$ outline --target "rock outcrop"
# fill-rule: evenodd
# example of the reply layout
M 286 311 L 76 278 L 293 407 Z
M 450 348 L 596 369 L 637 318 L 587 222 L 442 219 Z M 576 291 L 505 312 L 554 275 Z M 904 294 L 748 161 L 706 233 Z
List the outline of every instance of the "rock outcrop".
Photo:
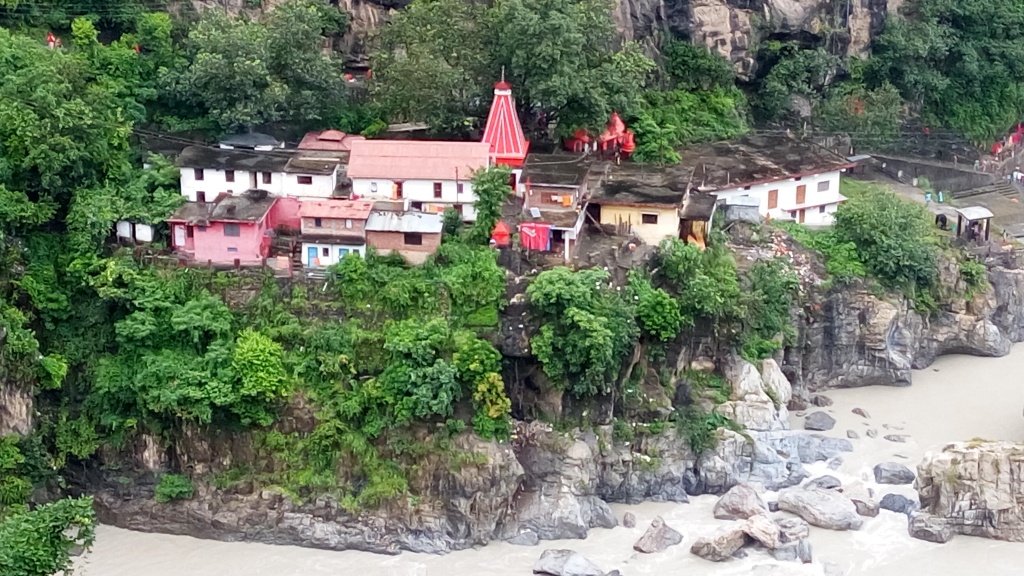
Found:
M 32 431 L 34 411 L 34 401 L 32 391 L 21 386 L 0 382 L 0 436 L 13 435 L 25 435 Z
M 936 543 L 945 543 L 952 539 L 955 534 L 947 519 L 935 516 L 919 511 L 910 513 L 908 528 L 909 535 L 914 538 Z
M 879 508 L 890 511 L 909 515 L 914 510 L 918 509 L 919 504 L 899 494 L 890 493 L 883 496 L 879 504 Z
M 947 445 L 942 452 L 928 453 L 918 467 L 917 488 L 921 503 L 921 511 L 944 521 L 953 532 L 1002 540 L 1024 542 L 1024 445 L 1007 442 L 974 441 Z

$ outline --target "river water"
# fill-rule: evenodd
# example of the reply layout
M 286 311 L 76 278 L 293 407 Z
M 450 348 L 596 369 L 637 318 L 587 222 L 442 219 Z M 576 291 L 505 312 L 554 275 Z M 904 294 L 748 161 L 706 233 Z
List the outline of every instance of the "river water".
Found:
M 631 510 L 637 515 L 637 528 L 594 529 L 586 540 L 543 542 L 537 547 L 517 547 L 502 543 L 441 556 L 406 553 L 392 557 L 359 552 L 333 552 L 258 544 L 206 541 L 187 537 L 137 533 L 104 526 L 99 528 L 96 546 L 78 562 L 84 576 L 310 576 L 333 575 L 418 576 L 519 576 L 531 574 L 531 567 L 544 548 L 571 548 L 582 553 L 606 571 L 619 568 L 626 576 L 671 574 L 792 576 L 823 574 L 823 562 L 833 563 L 848 576 L 941 576 L 1018 574 L 1024 545 L 960 536 L 942 546 L 908 538 L 905 516 L 883 510 L 856 532 L 835 532 L 813 528 L 811 536 L 815 562 L 808 565 L 777 562 L 762 552 L 748 550 L 748 557 L 715 565 L 689 554 L 689 546 L 697 537 L 711 532 L 722 523 L 711 518 L 715 497 L 703 496 L 687 504 L 647 503 L 636 506 L 612 506 L 618 515 Z M 831 434 L 842 438 L 851 429 L 861 435 L 837 472 L 828 471 L 822 463 L 812 467 L 812 477 L 829 472 L 845 480 L 860 479 L 876 490 L 876 498 L 890 491 L 916 498 L 912 487 L 876 487 L 870 469 L 881 461 L 903 462 L 913 469 L 927 450 L 940 450 L 946 442 L 980 438 L 1024 441 L 1024 348 L 1021 344 L 1006 357 L 995 359 L 954 356 L 940 358 L 932 367 L 915 373 L 913 386 L 906 388 L 874 387 L 827 392 L 835 405 L 824 409 L 839 421 Z M 683 544 L 654 555 L 637 555 L 630 548 L 656 514 L 684 534 Z M 905 444 L 883 439 L 883 435 L 909 435 Z M 867 419 L 850 412 L 855 406 L 867 411 Z M 878 430 L 877 439 L 866 438 L 868 429 Z M 800 428 L 802 419 L 793 417 L 793 428 Z

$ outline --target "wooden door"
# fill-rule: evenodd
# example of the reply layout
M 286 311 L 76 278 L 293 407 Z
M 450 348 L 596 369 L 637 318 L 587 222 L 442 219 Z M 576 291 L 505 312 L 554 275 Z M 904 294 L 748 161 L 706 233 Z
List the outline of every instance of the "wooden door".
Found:
M 796 194 L 796 204 L 800 205 L 805 203 L 806 199 L 806 185 L 801 185 L 797 187 Z
M 778 204 L 778 190 L 774 189 L 769 191 L 768 198 L 768 209 L 773 209 L 777 208 Z
M 802 209 L 798 211 L 798 222 L 800 223 L 804 223 L 805 221 L 805 214 L 806 210 Z

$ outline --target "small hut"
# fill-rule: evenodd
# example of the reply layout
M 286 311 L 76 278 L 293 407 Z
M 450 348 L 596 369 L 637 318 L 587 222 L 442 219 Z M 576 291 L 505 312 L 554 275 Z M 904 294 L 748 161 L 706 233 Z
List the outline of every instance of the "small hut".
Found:
M 679 210 L 680 228 L 679 237 L 686 242 L 695 245 L 702 250 L 706 248 L 712 219 L 716 208 L 717 196 L 709 193 L 695 191 L 691 191 L 686 194 L 682 206 Z
M 972 207 L 956 208 L 957 224 L 956 233 L 959 240 L 978 243 L 987 242 L 990 237 L 991 220 L 994 214 L 986 208 L 979 206 L 970 206 Z

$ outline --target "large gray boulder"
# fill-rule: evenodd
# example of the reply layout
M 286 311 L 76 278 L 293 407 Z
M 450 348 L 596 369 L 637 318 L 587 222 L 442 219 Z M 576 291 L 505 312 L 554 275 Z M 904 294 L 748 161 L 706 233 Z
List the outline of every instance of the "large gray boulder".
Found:
M 919 511 L 910 512 L 908 527 L 908 531 L 911 537 L 935 543 L 945 543 L 952 539 L 955 534 L 950 524 L 947 519 Z
M 885 495 L 880 501 L 879 508 L 897 513 L 908 514 L 919 508 L 918 503 L 899 494 L 890 493 Z
M 714 518 L 728 520 L 747 519 L 753 516 L 769 513 L 768 507 L 755 489 L 748 484 L 738 484 L 725 493 L 714 506 L 713 512 Z
M 794 542 L 805 539 L 809 536 L 810 530 L 808 523 L 800 518 L 783 518 L 775 521 L 779 528 L 780 538 L 780 543 L 785 543 Z
M 577 552 L 565 549 L 549 549 L 544 551 L 533 567 L 533 573 L 551 576 L 603 576 L 604 572 L 594 564 Z
M 698 538 L 692 546 L 690 552 L 704 559 L 716 562 L 726 561 L 746 543 L 747 536 L 741 526 L 736 525 L 722 528 L 710 535 Z
M 659 516 L 654 519 L 645 534 L 633 545 L 633 549 L 642 553 L 655 553 L 663 551 L 669 547 L 681 543 L 683 539 L 683 535 L 677 531 L 665 524 L 663 519 Z
M 812 563 L 812 550 L 811 545 L 808 539 L 802 539 L 797 541 L 784 544 L 770 551 L 771 555 L 777 560 L 782 561 L 808 563 Z
M 810 413 L 805 419 L 804 426 L 805 430 L 820 431 L 828 431 L 835 427 L 836 421 L 833 417 L 822 411 Z
M 859 530 L 863 524 L 862 518 L 858 515 L 856 507 L 850 499 L 836 491 L 815 489 L 794 488 L 783 490 L 779 495 L 779 506 L 780 510 L 796 514 L 812 525 L 833 530 Z
M 805 486 L 805 488 L 816 488 L 828 490 L 838 489 L 842 486 L 841 482 L 837 477 L 826 475 L 814 479 L 808 482 Z
M 914 483 L 915 475 L 909 468 L 902 464 L 894 462 L 886 462 L 876 465 L 873 470 L 875 481 L 880 484 L 888 484 L 892 485 L 909 484 Z

